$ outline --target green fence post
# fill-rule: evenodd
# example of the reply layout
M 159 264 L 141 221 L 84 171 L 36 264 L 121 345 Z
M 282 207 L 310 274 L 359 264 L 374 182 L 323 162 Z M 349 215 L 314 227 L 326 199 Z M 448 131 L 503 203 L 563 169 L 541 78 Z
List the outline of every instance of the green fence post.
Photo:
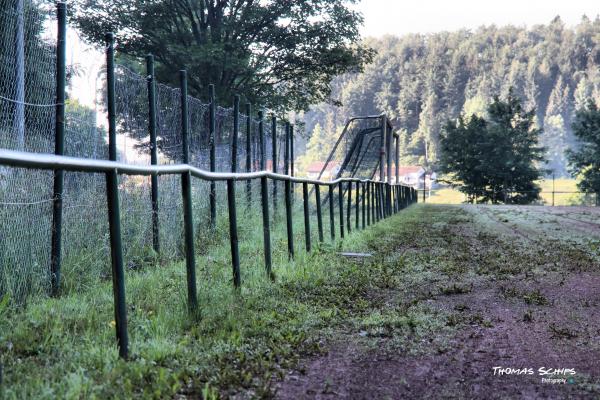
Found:
M 388 217 L 392 215 L 392 189 L 391 185 L 389 182 L 385 183 L 386 197 L 386 217 Z
M 343 182 L 339 182 L 338 191 L 338 203 L 340 215 L 340 235 L 341 239 L 344 239 L 345 235 L 344 234 L 344 214 L 343 193 Z
M 238 151 L 239 122 L 239 116 L 240 96 L 235 94 L 234 98 L 233 111 L 234 115 L 233 126 L 233 131 L 231 155 L 231 172 L 236 173 L 238 169 L 238 159 L 237 155 Z
M 285 126 L 285 138 L 284 143 L 285 141 L 284 158 L 284 174 L 289 176 L 290 172 L 289 166 L 290 148 L 289 144 L 290 140 L 290 125 L 288 121 Z
M 376 221 L 379 222 L 381 218 L 380 209 L 381 211 L 381 186 L 380 182 L 377 182 L 376 185 L 376 192 L 375 190 L 376 196 Z
M 229 221 L 230 239 L 231 255 L 233 274 L 233 280 L 235 289 L 239 289 L 241 286 L 241 278 L 238 240 L 236 206 L 235 195 L 235 181 L 232 179 L 227 179 L 227 189 L 228 207 Z
M 288 250 L 289 258 L 292 259 L 294 258 L 294 250 L 293 229 L 291 197 L 291 183 L 289 179 L 285 179 L 285 200 L 286 214 L 287 236 Z
M 277 120 L 275 116 L 272 116 L 271 118 L 272 148 L 272 169 L 273 173 L 277 173 L 278 169 L 277 160 L 278 160 L 277 153 Z M 273 189 L 273 212 L 275 216 L 277 212 L 277 189 L 278 183 L 276 180 L 272 180 Z
M 126 359 L 128 355 L 128 340 L 124 274 L 123 265 L 123 257 L 121 235 L 118 183 L 118 178 L 116 170 L 106 173 L 106 182 L 107 204 L 109 222 L 111 253 L 111 257 L 116 334 L 120 357 Z M 109 132 L 109 158 L 112 162 L 117 160 L 116 131 L 115 81 L 114 48 L 114 35 L 108 32 L 105 36 L 106 45 L 107 69 L 107 105 Z
M 195 270 L 196 266 L 195 259 L 193 219 L 191 180 L 191 176 L 190 172 L 184 172 L 181 176 L 182 198 L 183 205 L 184 223 L 185 248 L 186 256 L 186 269 L 188 296 L 188 310 L 193 313 L 197 310 L 197 299 L 196 276 Z M 181 69 L 180 74 L 181 118 L 183 164 L 189 164 L 189 144 L 188 140 L 189 126 L 188 100 L 187 79 L 187 72 Z
M 366 183 L 366 210 L 367 226 L 371 226 L 371 209 L 372 205 L 371 196 L 371 182 L 369 181 L 367 182 Z
M 360 183 L 358 180 L 356 183 L 355 209 L 355 226 L 356 230 L 359 230 L 360 222 Z
M 350 227 L 352 226 L 351 221 L 351 217 L 352 197 L 352 186 L 353 186 L 351 181 L 348 181 L 347 189 L 348 195 L 347 200 L 346 221 L 347 228 L 346 228 L 348 233 L 351 233 L 352 228 Z
M 265 172 L 266 168 L 266 147 L 264 135 L 264 115 L 262 110 L 258 112 L 259 123 L 258 126 L 259 133 L 258 131 L 259 138 L 260 156 L 260 170 Z
M 319 242 L 323 243 L 324 239 L 323 228 L 322 213 L 322 209 L 320 191 L 320 187 L 319 183 L 314 185 L 315 191 L 316 206 L 317 214 L 318 234 L 319 238 Z
M 375 182 L 374 184 L 373 182 L 373 206 L 374 210 L 373 219 L 373 223 L 375 223 L 379 222 L 379 182 Z
M 309 252 L 311 251 L 311 242 L 310 223 L 309 208 L 308 185 L 307 181 L 302 183 L 303 199 L 304 218 L 305 236 L 305 243 L 306 251 Z
M 366 185 L 363 181 L 361 184 L 362 194 L 362 211 L 361 209 L 362 217 L 362 229 L 364 230 L 366 227 Z
M 295 176 L 295 172 L 294 168 L 295 166 L 294 143 L 294 125 L 291 125 L 290 128 L 290 174 L 292 177 Z
M 381 219 L 385 219 L 387 214 L 386 210 L 387 208 L 386 200 L 387 196 L 386 185 L 383 181 L 381 184 L 380 182 L 380 193 L 381 209 L 380 207 L 381 215 Z
M 262 206 L 263 228 L 264 253 L 265 263 L 265 267 L 267 275 L 271 280 L 274 280 L 274 275 L 272 271 L 271 239 L 270 234 L 269 209 L 268 188 L 268 184 L 267 177 L 261 177 L 261 200 Z
M 215 145 L 216 127 L 216 110 L 215 87 L 211 84 L 209 87 L 209 99 L 210 103 L 209 114 L 209 136 L 210 158 L 210 172 L 216 172 L 216 149 Z M 212 230 L 216 230 L 216 185 L 215 181 L 210 181 L 210 226 Z
M 58 32 L 56 50 L 57 63 L 56 68 L 56 95 L 55 118 L 55 155 L 64 155 L 65 108 L 66 90 L 66 3 L 61 1 L 57 3 L 57 16 Z M 51 240 L 51 261 L 50 265 L 51 279 L 51 296 L 56 296 L 59 292 L 61 273 L 62 233 L 62 228 L 64 177 L 64 170 L 55 170 L 53 173 L 53 210 Z
M 148 104 L 148 108 L 150 144 L 151 165 L 158 165 L 157 148 L 157 133 L 156 110 L 155 78 L 154 63 L 154 55 L 148 54 L 146 58 L 147 76 Z M 152 228 L 153 248 L 156 253 L 160 253 L 159 228 L 158 189 L 158 175 L 151 175 L 151 197 L 152 219 Z
M 335 227 L 334 206 L 334 189 L 333 185 L 329 184 L 328 187 L 329 206 L 330 226 L 330 234 L 332 242 L 335 241 Z
M 294 125 L 290 125 L 290 161 L 289 159 L 290 165 L 290 176 L 295 176 L 295 172 L 294 167 L 295 167 L 294 162 Z M 294 182 L 291 182 L 291 193 L 292 197 L 291 198 L 293 204 L 295 201 L 295 186 Z
M 376 182 L 372 182 L 371 185 L 371 223 L 375 225 L 376 220 L 375 215 L 376 215 L 375 210 L 376 212 L 375 194 Z

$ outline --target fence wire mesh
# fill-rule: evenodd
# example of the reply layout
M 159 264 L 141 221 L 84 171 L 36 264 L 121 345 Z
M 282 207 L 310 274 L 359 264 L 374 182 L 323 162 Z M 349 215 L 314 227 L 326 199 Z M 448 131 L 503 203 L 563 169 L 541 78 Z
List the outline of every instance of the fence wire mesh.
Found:
M 56 67 L 55 40 L 49 32 L 55 17 L 51 9 L 40 3 L 27 0 L 8 0 L 3 2 L 0 11 L 0 88 L 0 147 L 15 150 L 38 152 L 52 152 L 54 148 L 55 102 L 55 73 Z M 48 269 L 50 258 L 50 237 L 52 201 L 53 172 L 6 168 L 0 167 L 0 263 L 0 294 L 9 293 L 17 300 L 24 299 L 28 294 L 45 292 L 49 284 Z
M 380 155 L 383 119 L 379 117 L 367 117 L 363 118 L 356 118 L 350 121 L 343 132 L 337 145 L 331 152 L 329 162 L 324 166 L 323 173 L 323 177 L 354 177 L 362 179 L 370 179 L 374 176 L 380 160 Z
M 0 55 L 0 148 L 53 154 L 55 145 L 56 91 L 56 21 L 54 5 L 31 0 L 11 0 L 0 10 L 0 39 L 4 48 Z M 51 235 L 53 227 L 53 172 L 0 167 L 0 298 L 6 294 L 20 304 L 30 296 L 48 293 L 50 289 Z M 234 126 L 235 115 L 233 107 L 210 104 L 188 95 L 189 147 L 189 164 L 204 170 L 211 170 L 211 149 L 214 145 L 214 170 L 218 172 L 240 172 L 266 170 L 285 173 L 286 135 L 288 131 L 286 124 L 266 114 L 259 121 L 257 112 L 238 114 L 239 129 L 236 137 Z M 85 290 L 111 277 L 109 233 L 105 174 L 64 172 L 63 204 L 61 292 Z M 152 177 L 120 175 L 118 181 L 125 269 L 135 270 L 183 258 L 185 253 L 181 176 L 158 176 L 158 217 L 160 253 L 155 252 L 153 236 Z M 150 119 L 151 109 L 149 77 L 126 65 L 115 65 L 115 97 L 118 161 L 130 164 L 147 165 L 151 163 Z M 87 88 L 96 98 L 93 105 L 81 103 L 72 92 L 65 105 L 65 155 L 93 159 L 108 159 L 106 76 L 107 70 L 105 64 L 99 68 L 100 86 L 97 80 Z M 227 183 L 192 179 L 192 209 L 197 253 L 204 254 L 229 240 L 229 214 L 227 206 Z M 241 257 L 251 264 L 242 274 L 250 279 L 264 272 L 262 243 L 257 246 L 257 237 L 262 239 L 261 180 L 235 182 Z M 154 82 L 157 162 L 162 165 L 183 163 L 182 102 L 181 90 Z M 284 183 L 268 180 L 269 216 L 273 231 L 274 264 L 287 258 L 286 245 Z M 305 246 L 305 230 L 303 217 L 302 185 L 292 184 L 293 196 L 292 209 L 295 250 L 298 254 Z M 230 277 L 229 260 L 226 269 L 213 272 L 210 263 L 222 264 L 226 254 L 217 253 L 214 257 L 205 257 L 199 266 L 207 275 L 215 273 Z M 311 185 L 310 213 L 312 242 L 317 243 L 316 205 Z M 325 238 L 329 238 L 328 204 L 323 201 L 323 225 Z M 210 198 L 212 185 L 215 189 L 216 216 L 212 221 Z M 346 139 L 343 152 L 358 133 L 350 133 Z M 339 223 L 338 198 L 335 191 L 335 218 Z M 211 137 L 211 110 L 214 106 L 214 132 Z M 323 186 L 322 199 L 328 194 Z
M 54 153 L 56 103 L 56 12 L 53 4 L 31 0 L 8 0 L 0 10 L 0 37 L 2 48 L 0 55 L 0 148 L 43 153 Z M 53 190 L 53 172 L 0 167 L 0 297 L 7 293 L 19 304 L 31 295 L 49 293 L 50 272 Z M 64 174 L 62 244 L 62 291 L 83 290 L 110 276 L 110 256 L 105 175 L 68 172 Z M 125 268 L 139 269 L 156 262 L 182 259 L 184 252 L 181 180 L 179 176 L 159 176 L 158 181 L 158 215 L 160 255 L 153 250 L 151 177 L 119 176 L 119 188 Z M 149 135 L 150 113 L 148 77 L 122 65 L 117 65 L 115 73 L 118 161 L 141 165 L 150 165 L 151 144 Z M 101 84 L 87 90 L 101 93 L 93 106 L 81 104 L 72 92 L 65 106 L 65 155 L 85 158 L 108 159 L 106 120 L 106 65 L 100 68 Z M 232 153 L 234 138 L 234 108 L 215 106 L 214 137 L 216 172 L 230 172 L 235 161 L 239 172 L 259 170 L 262 153 L 258 118 L 240 113 L 236 153 Z M 183 163 L 180 89 L 155 83 L 155 97 L 158 164 Z M 194 179 L 192 183 L 193 209 L 196 239 L 201 248 L 226 239 L 228 232 L 225 183 L 215 184 L 217 210 L 216 231 L 207 231 L 210 221 L 210 183 Z M 189 145 L 189 164 L 210 171 L 210 104 L 188 95 Z M 274 165 L 283 173 L 285 126 L 278 121 L 276 140 L 277 160 L 273 160 L 273 147 L 270 116 L 264 116 L 263 128 L 265 168 L 272 171 Z M 244 216 L 259 210 L 260 183 L 238 183 L 237 197 Z M 281 211 L 283 207 L 283 189 L 282 184 L 278 193 Z

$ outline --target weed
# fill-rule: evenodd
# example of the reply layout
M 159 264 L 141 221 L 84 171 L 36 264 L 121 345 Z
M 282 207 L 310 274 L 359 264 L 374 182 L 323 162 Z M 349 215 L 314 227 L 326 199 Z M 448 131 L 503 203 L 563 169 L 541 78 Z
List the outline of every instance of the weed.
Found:
M 533 314 L 531 310 L 527 310 L 524 314 L 523 317 L 523 321 L 526 322 L 533 322 L 534 319 Z
M 541 293 L 539 289 L 535 289 L 535 290 L 528 292 L 523 293 L 522 297 L 526 304 L 535 305 L 548 305 L 549 303 L 546 297 Z
M 447 295 L 463 294 L 471 292 L 473 287 L 472 284 L 468 286 L 466 285 L 459 285 L 455 283 L 451 285 L 443 287 L 440 288 L 440 293 Z
M 552 333 L 552 337 L 555 338 L 562 339 L 560 338 L 568 339 L 572 339 L 577 337 L 578 336 L 577 332 L 570 329 L 566 327 L 560 327 L 558 326 L 554 323 L 550 323 L 549 328 L 549 329 Z

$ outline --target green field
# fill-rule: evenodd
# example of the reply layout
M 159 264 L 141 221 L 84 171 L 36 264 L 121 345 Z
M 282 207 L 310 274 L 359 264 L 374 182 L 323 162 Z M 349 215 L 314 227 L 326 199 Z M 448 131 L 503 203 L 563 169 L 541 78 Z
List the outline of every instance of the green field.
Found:
M 553 205 L 553 196 L 552 192 L 554 191 L 554 206 L 560 206 L 583 205 L 593 205 L 595 199 L 593 195 L 587 195 L 579 193 L 571 193 L 579 191 L 576 179 L 556 179 L 554 182 L 550 179 L 545 180 L 538 182 L 542 190 L 541 194 L 541 200 L 540 204 L 549 205 Z M 466 199 L 465 195 L 456 189 L 445 187 L 431 191 L 431 196 L 427 198 L 427 203 L 436 204 L 462 204 Z M 420 192 L 420 200 L 422 196 L 422 192 Z M 572 192 L 570 193 L 560 193 L 562 192 Z

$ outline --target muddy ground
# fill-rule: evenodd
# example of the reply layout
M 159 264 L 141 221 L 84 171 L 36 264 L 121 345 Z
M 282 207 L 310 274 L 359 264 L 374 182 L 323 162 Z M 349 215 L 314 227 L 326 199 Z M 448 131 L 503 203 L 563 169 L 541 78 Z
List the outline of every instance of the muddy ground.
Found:
M 384 241 L 373 241 L 369 250 L 374 252 L 373 260 L 366 268 L 383 269 L 390 278 L 371 287 L 365 297 L 371 306 L 366 313 L 349 314 L 344 324 L 333 328 L 320 354 L 303 357 L 297 367 L 275 384 L 275 396 L 282 399 L 320 399 L 485 398 L 490 399 L 539 398 L 560 399 L 567 398 L 600 399 L 600 214 L 596 209 L 551 207 L 420 206 L 411 219 L 389 231 L 381 231 Z M 499 375 L 494 367 L 518 369 L 523 373 Z M 552 369 L 566 369 L 554 375 Z

